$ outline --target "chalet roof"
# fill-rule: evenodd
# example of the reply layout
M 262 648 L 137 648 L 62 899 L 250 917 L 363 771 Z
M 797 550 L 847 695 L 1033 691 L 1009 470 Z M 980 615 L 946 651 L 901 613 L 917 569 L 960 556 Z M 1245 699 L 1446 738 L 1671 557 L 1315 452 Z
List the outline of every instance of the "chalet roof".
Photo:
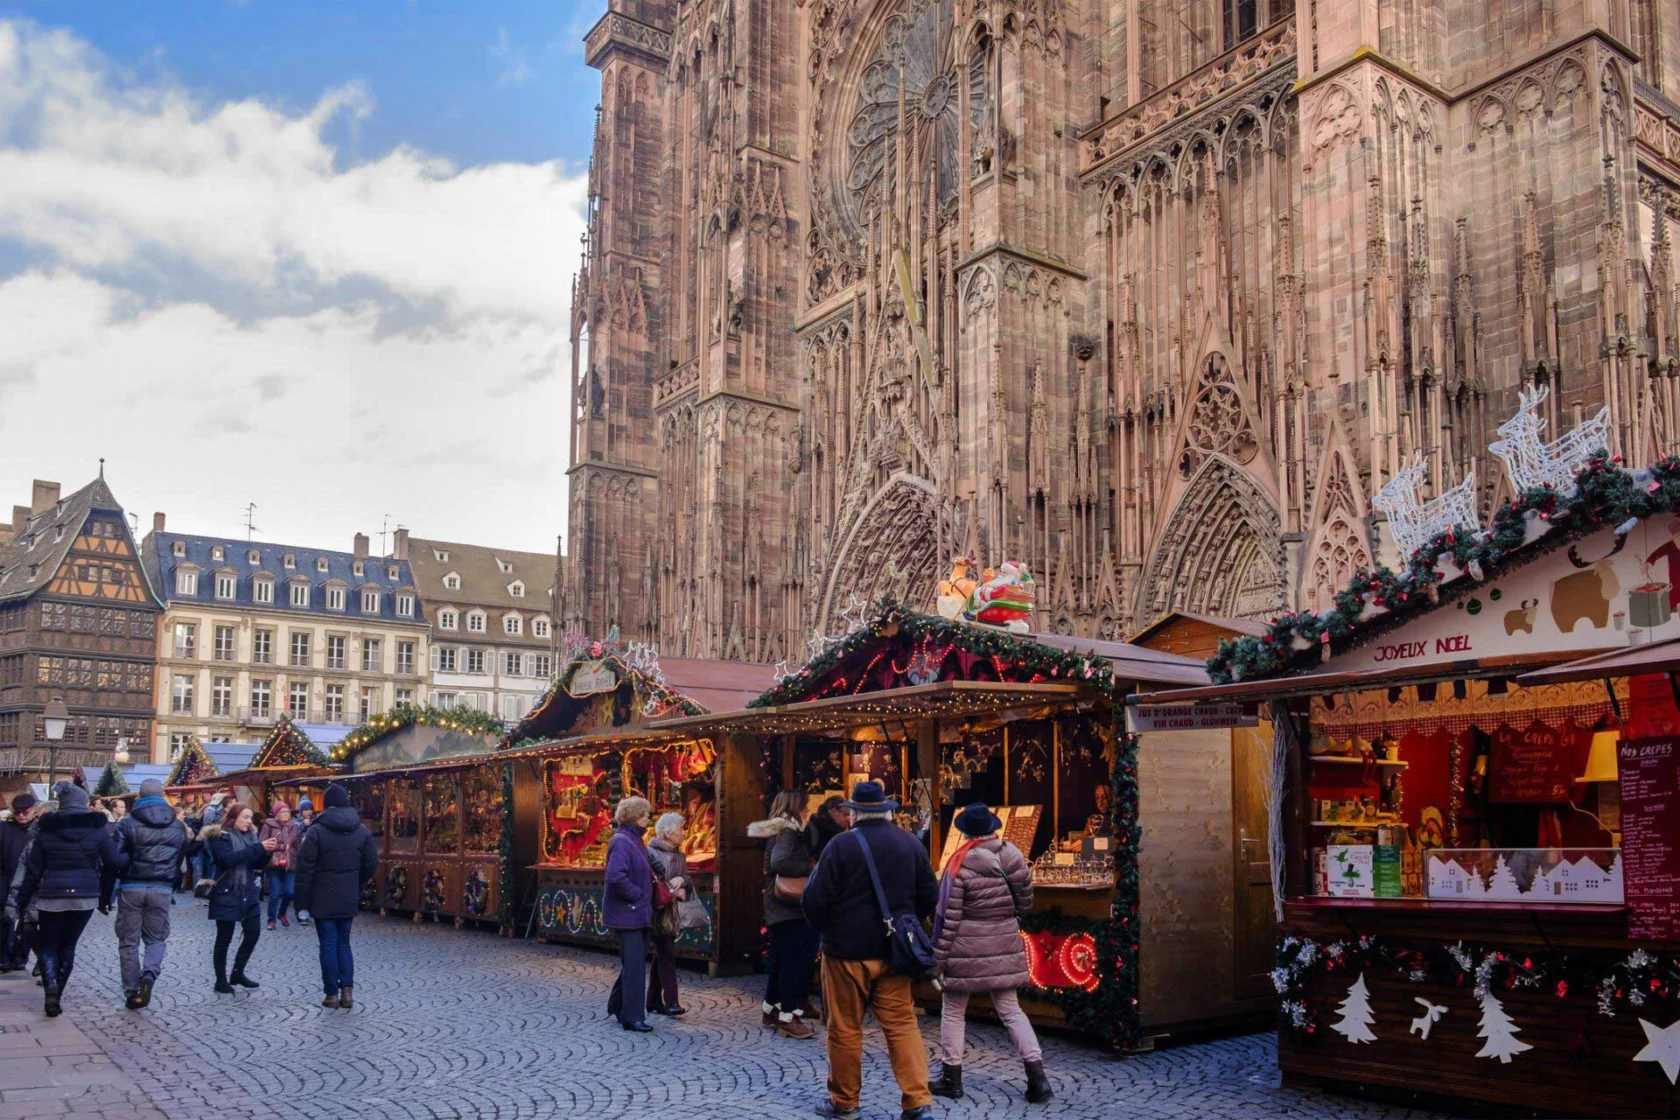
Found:
M 153 531 L 145 539 L 145 565 L 168 602 L 292 612 L 322 617 L 374 619 L 416 626 L 426 625 L 417 608 L 413 615 L 398 615 L 395 591 L 414 588 L 414 576 L 407 561 L 377 557 L 356 557 L 353 553 L 236 539 Z M 328 610 L 324 593 L 312 587 L 309 607 L 293 607 L 284 586 L 296 579 L 323 586 L 336 580 L 346 585 L 344 610 Z M 236 574 L 234 599 L 217 600 L 213 573 L 228 568 Z M 200 573 L 195 594 L 185 595 L 178 592 L 174 573 L 189 564 Z M 273 579 L 275 587 L 272 603 L 257 603 L 253 594 L 254 578 L 260 575 Z M 381 590 L 378 612 L 363 612 L 359 590 L 365 587 Z M 355 575 L 356 563 L 362 564 L 363 575 Z M 215 559 L 215 549 L 221 548 L 222 560 Z M 286 567 L 286 556 L 292 557 L 294 566 Z M 249 562 L 254 551 L 258 563 Z M 174 555 L 179 543 L 182 555 Z
M 554 582 L 556 563 L 553 554 L 535 553 L 478 545 L 410 538 L 408 555 L 417 588 L 426 602 L 490 607 L 533 615 L 548 615 L 553 611 L 550 590 Z M 459 589 L 445 588 L 444 579 L 451 572 L 460 577 Z M 509 586 L 522 582 L 526 594 L 515 597 Z M 439 553 L 447 556 L 448 560 L 438 560 Z
M 1132 644 L 1142 644 L 1168 626 L 1180 620 L 1189 620 L 1228 630 L 1238 634 L 1258 637 L 1267 632 L 1266 625 L 1255 620 L 1221 617 L 1186 611 L 1172 611 L 1136 633 L 1128 641 Z
M 763 664 L 687 658 L 662 658 L 660 662 L 666 685 L 711 712 L 744 707 L 747 702 L 760 694 L 774 683 L 773 667 Z
M 224 775 L 247 768 L 262 744 L 253 743 L 205 742 L 201 745 L 220 773 Z
M 104 479 L 100 477 L 51 506 L 30 516 L 24 529 L 13 541 L 0 545 L 0 602 L 26 598 L 45 588 L 57 574 L 90 514 L 97 511 L 116 514 L 131 547 L 136 546 L 121 508 Z M 148 581 L 148 589 L 159 609 L 163 605 L 156 595 L 155 586 Z

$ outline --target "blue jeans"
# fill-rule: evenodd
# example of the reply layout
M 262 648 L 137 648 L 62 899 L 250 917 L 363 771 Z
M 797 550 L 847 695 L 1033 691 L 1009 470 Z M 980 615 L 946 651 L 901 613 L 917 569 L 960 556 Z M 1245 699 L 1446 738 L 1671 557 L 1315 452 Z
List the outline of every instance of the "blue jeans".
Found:
M 268 892 L 267 915 L 269 923 L 285 917 L 292 902 L 296 873 L 289 869 L 279 869 L 271 868 L 264 871 Z
M 341 987 L 354 984 L 351 938 L 352 918 L 338 919 L 315 918 L 315 924 L 319 945 L 319 952 L 324 991 L 327 996 L 336 996 Z

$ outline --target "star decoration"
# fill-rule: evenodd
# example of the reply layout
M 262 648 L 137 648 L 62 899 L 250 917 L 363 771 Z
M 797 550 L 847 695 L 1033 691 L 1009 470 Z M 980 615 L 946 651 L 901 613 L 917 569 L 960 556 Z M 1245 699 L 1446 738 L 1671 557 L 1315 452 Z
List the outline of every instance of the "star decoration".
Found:
M 1638 1021 L 1646 1033 L 1647 1043 L 1632 1059 L 1636 1062 L 1656 1062 L 1673 1085 L 1680 1077 L 1680 1019 L 1665 1028 L 1661 1028 L 1642 1018 Z

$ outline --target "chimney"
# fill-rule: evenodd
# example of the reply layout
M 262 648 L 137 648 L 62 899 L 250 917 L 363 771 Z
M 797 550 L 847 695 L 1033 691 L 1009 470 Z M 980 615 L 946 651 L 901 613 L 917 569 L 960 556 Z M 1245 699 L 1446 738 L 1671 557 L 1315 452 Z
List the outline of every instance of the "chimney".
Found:
M 31 512 L 29 506 L 19 505 L 14 505 L 12 515 L 12 532 L 14 537 L 21 536 L 25 531 Z
M 393 533 L 392 559 L 407 560 L 409 551 L 409 531 L 404 527 L 398 527 Z
M 153 521 L 153 532 L 163 532 L 165 529 L 166 516 L 163 511 L 154 512 Z
M 369 538 L 367 534 L 361 533 L 355 533 L 353 541 L 353 556 L 358 559 L 366 559 L 369 555 Z
M 39 513 L 56 505 L 60 499 L 60 484 L 56 482 L 39 480 L 33 480 L 31 514 Z

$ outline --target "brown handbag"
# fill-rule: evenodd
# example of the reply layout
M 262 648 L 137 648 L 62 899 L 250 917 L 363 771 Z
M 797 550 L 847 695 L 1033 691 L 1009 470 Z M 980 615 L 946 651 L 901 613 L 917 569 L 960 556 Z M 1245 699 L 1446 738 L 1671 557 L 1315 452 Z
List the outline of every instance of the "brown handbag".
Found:
M 774 877 L 772 892 L 773 898 L 777 901 L 795 905 L 800 904 L 808 882 L 808 876 L 802 877 L 778 876 Z

